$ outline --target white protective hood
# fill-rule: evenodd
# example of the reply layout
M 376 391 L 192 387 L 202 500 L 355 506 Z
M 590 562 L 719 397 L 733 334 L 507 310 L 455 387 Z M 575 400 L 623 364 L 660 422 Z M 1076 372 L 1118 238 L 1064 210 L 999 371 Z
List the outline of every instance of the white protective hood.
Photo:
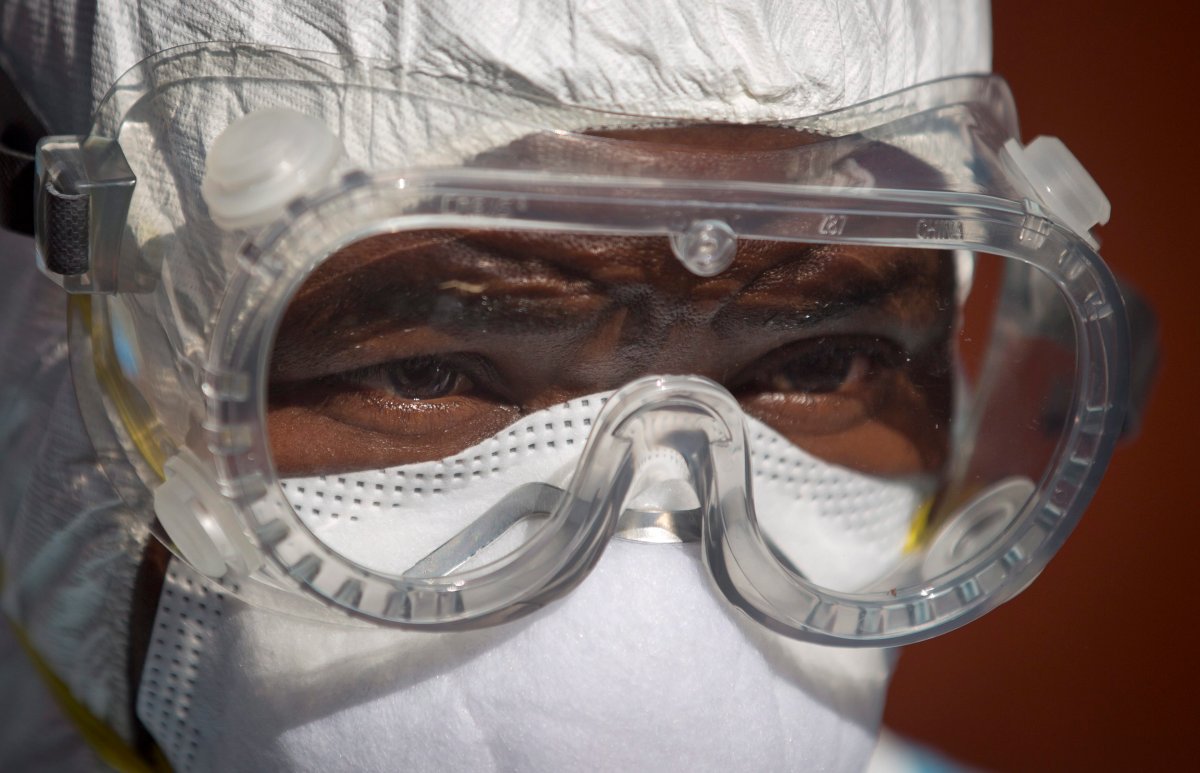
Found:
M 503 2 L 379 2 L 375 0 L 322 0 L 128 3 L 117 0 L 9 0 L 0 11 L 0 58 L 55 133 L 86 130 L 93 107 L 122 72 L 156 51 L 205 40 L 234 40 L 395 60 L 421 72 L 456 76 L 478 82 L 520 84 L 569 103 L 624 112 L 743 122 L 794 118 L 852 104 L 922 82 L 953 75 L 991 71 L 990 16 L 987 0 L 711 0 L 707 2 L 609 2 L 605 0 L 514 0 Z
M 515 0 L 508 2 L 380 2 L 376 0 L 249 0 L 130 3 L 123 0 L 6 0 L 0 7 L 0 61 L 53 133 L 86 132 L 95 103 L 124 71 L 156 51 L 206 40 L 236 40 L 399 61 L 412 70 L 537 91 L 564 102 L 630 113 L 737 122 L 783 120 L 822 112 L 940 77 L 990 71 L 990 18 L 987 0 L 910 2 L 884 0 L 710 0 L 706 2 Z M 55 287 L 33 275 L 32 259 L 0 287 L 5 359 L 0 365 L 0 452 L 6 462 L 0 486 L 0 558 L 4 571 L 4 610 L 26 633 L 47 664 L 90 711 L 128 739 L 133 734 L 127 680 L 129 598 L 152 516 L 143 499 L 108 482 L 82 428 L 66 363 L 64 301 Z M 787 691 L 807 693 L 823 713 L 826 730 L 816 733 L 777 722 L 753 740 L 765 750 L 760 759 L 852 767 L 866 759 L 881 709 L 887 669 L 880 657 L 860 659 L 859 676 L 822 682 L 820 675 L 790 681 Z M 186 678 L 212 683 L 228 674 L 229 662 L 262 662 L 264 674 L 287 680 L 314 650 L 297 645 L 316 630 L 297 631 L 294 618 L 276 630 L 269 613 L 226 598 L 212 647 L 195 656 Z M 317 730 L 310 715 L 261 757 L 234 756 L 245 764 L 298 764 L 305 754 L 304 736 L 325 744 L 388 713 L 406 715 L 372 690 L 379 712 L 349 700 L 333 723 Z M 553 609 L 498 638 L 543 647 L 546 636 L 594 613 L 581 607 L 590 602 L 611 620 L 621 619 L 619 601 L 593 592 L 571 603 L 552 627 Z M 785 659 L 790 643 L 766 645 L 737 684 L 737 695 L 755 695 L 754 678 L 785 680 L 795 663 L 823 661 L 820 653 Z M 281 723 L 239 723 L 216 713 L 213 763 L 235 749 L 254 749 L 253 733 Z M 703 630 L 722 637 L 711 651 L 732 653 L 755 645 L 756 635 L 724 619 Z M 764 745 L 797 742 L 846 743 L 819 755 L 771 756 Z M 630 646 L 687 647 L 687 627 L 667 629 L 653 643 L 635 627 Z M 181 598 L 200 599 L 199 578 L 176 565 L 167 583 Z M 178 706 L 159 707 L 159 717 L 141 719 L 160 733 L 181 727 Z M 231 711 L 252 705 L 254 694 L 215 701 L 211 693 L 197 705 Z M 523 656 L 510 646 L 502 656 L 460 656 L 494 670 Z M 760 706 L 726 707 L 733 724 L 779 705 L 768 700 Z M 514 688 L 500 679 L 462 694 L 476 700 Z M 624 587 L 617 573 L 627 551 L 606 560 L 603 576 L 612 587 Z M 675 603 L 659 595 L 652 602 L 668 610 L 704 606 L 693 594 Z M 158 738 L 182 770 L 189 748 Z M 293 637 L 273 655 L 262 649 L 276 634 Z M 441 672 L 423 683 L 441 691 L 454 677 Z M 572 660 L 557 650 L 544 660 L 570 670 Z M 143 689 L 142 711 L 166 694 Z M 848 661 L 822 665 L 820 673 L 840 674 Z M 158 631 L 177 613 L 160 605 Z M 526 748 L 537 735 L 537 725 L 522 725 Z M 672 758 L 641 757 L 647 767 L 660 767 Z M 368 650 L 379 647 L 379 633 L 360 642 Z M 689 576 L 690 569 L 672 564 L 675 576 Z M 848 710 L 840 737 L 835 717 Z M 533 764 L 533 757 L 493 757 Z M 645 621 L 649 606 L 630 618 Z M 467 651 L 489 637 L 475 636 Z

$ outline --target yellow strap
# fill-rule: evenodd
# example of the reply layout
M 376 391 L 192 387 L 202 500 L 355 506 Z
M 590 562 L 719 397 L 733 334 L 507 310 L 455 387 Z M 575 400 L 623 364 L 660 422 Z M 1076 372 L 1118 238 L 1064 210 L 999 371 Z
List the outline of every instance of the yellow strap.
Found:
M 90 339 L 95 376 L 101 388 L 108 397 L 121 420 L 122 425 L 144 460 L 160 478 L 164 477 L 163 467 L 166 455 L 161 426 L 136 391 L 130 386 L 117 362 L 112 335 L 105 318 L 92 315 L 92 299 L 88 295 L 74 294 L 69 296 L 68 309 L 69 339 L 73 344 L 76 326 L 81 326 L 83 334 Z
M 914 513 L 903 549 L 903 554 L 909 554 L 921 547 L 927 535 L 927 530 L 934 498 L 930 496 L 924 500 Z
M 145 760 L 111 728 L 93 714 L 73 696 L 66 684 L 57 677 L 37 653 L 24 631 L 13 621 L 4 616 L 12 628 L 18 641 L 39 675 L 68 719 L 73 723 L 84 740 L 108 766 L 121 773 L 170 773 L 171 768 L 156 746 L 153 761 Z M 3 574 L 0 566 L 0 587 L 2 587 Z
M 11 625 L 22 648 L 65 715 L 75 726 L 84 740 L 108 766 L 121 773 L 170 773 L 171 767 L 158 747 L 153 747 L 153 760 L 147 760 L 140 755 L 116 732 L 76 699 L 67 686 L 40 657 L 26 634 L 14 621 L 3 616 Z M 150 422 L 135 420 L 141 418 L 128 399 L 118 399 L 117 406 L 138 448 L 142 451 L 150 465 L 161 475 L 162 460 L 153 441 L 154 428 Z M 116 380 L 111 336 L 99 341 L 93 336 L 94 353 L 99 377 L 106 387 L 120 398 L 125 398 L 128 391 L 117 388 L 124 385 L 106 383 Z M 82 324 L 89 335 L 93 333 L 90 297 L 74 295 L 70 297 L 68 324 Z M 0 591 L 4 586 L 4 568 L 0 563 Z

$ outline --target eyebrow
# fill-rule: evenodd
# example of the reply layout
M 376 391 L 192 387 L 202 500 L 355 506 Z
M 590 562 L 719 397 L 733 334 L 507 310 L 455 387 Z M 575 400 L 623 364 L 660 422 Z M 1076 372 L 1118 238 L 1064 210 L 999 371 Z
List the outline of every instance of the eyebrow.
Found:
M 852 320 L 865 331 L 889 336 L 910 353 L 918 351 L 949 329 L 952 316 L 939 321 L 941 288 L 929 281 L 937 271 L 923 273 L 913 270 L 912 263 L 898 253 L 877 276 L 859 276 L 838 285 L 836 292 L 808 295 L 800 306 L 731 303 L 713 322 L 714 329 L 721 332 L 735 324 L 728 318 L 736 316 L 736 325 L 758 327 L 766 334 L 774 333 L 785 337 L 828 328 L 843 320 Z M 924 321 L 921 317 L 932 312 L 932 318 Z
M 590 297 L 594 306 L 612 307 L 634 287 L 652 287 L 651 263 L 666 263 L 686 283 L 698 280 L 675 262 L 665 238 L 596 236 L 578 243 L 564 242 L 560 234 L 482 231 L 427 239 L 418 234 L 369 236 L 365 243 L 412 238 L 372 256 L 370 247 L 360 248 L 367 256 L 356 254 L 356 245 L 332 256 L 313 272 L 287 309 L 277 337 L 276 351 L 340 332 L 363 335 L 421 322 L 445 325 L 446 329 L 483 328 L 496 333 L 522 333 L 552 325 L 560 329 L 592 324 L 580 310 Z M 769 267 L 810 259 L 811 245 L 792 244 L 787 258 L 772 262 Z M 623 264 L 632 272 L 643 271 L 636 281 L 622 281 L 620 276 L 601 279 L 600 274 L 620 274 Z M 830 305 L 816 297 L 806 315 L 814 318 Z M 595 248 L 604 246 L 614 257 L 610 264 Z M 628 256 L 631 247 L 645 254 Z M 373 272 L 370 283 L 364 281 L 367 272 Z
M 572 242 L 557 234 L 480 231 L 471 234 L 422 232 L 373 236 L 326 261 L 299 291 L 278 332 L 273 360 L 293 362 L 298 354 L 310 361 L 383 332 L 420 324 L 454 333 L 509 335 L 542 331 L 562 333 L 595 325 L 605 311 L 636 302 L 636 291 L 654 287 L 654 272 L 673 269 L 637 261 L 675 261 L 665 238 L 600 236 Z M 747 243 L 750 253 L 765 249 L 766 264 L 760 272 L 743 277 L 735 291 L 723 292 L 719 307 L 708 316 L 715 333 L 731 332 L 735 327 L 755 326 L 783 335 L 806 331 L 872 308 L 911 287 L 912 281 L 898 283 L 911 263 L 902 252 L 880 249 L 880 259 L 888 262 L 888 269 L 866 277 L 853 269 L 855 256 L 805 243 Z M 761 277 L 789 270 L 805 278 L 803 291 L 773 304 L 760 299 L 772 295 L 755 288 Z M 705 280 L 680 273 L 681 285 L 711 289 L 722 277 Z M 833 267 L 843 268 L 835 287 L 820 286 Z M 622 267 L 638 275 L 635 282 L 619 281 Z M 607 246 L 615 258 L 610 264 L 597 249 Z M 752 290 L 761 295 L 757 304 L 745 298 Z M 765 257 L 762 252 L 746 256 L 748 262 Z M 485 292 L 492 282 L 501 288 Z M 617 274 L 616 280 L 598 275 Z M 701 292 L 694 302 L 706 301 Z
M 562 261 L 532 260 L 511 255 L 505 250 L 457 238 L 453 240 L 455 255 L 427 244 L 392 251 L 375 259 L 343 267 L 336 265 L 340 257 L 336 253 L 324 264 L 334 270 L 322 277 L 320 267 L 295 296 L 287 311 L 288 324 L 298 331 L 327 331 L 349 320 L 358 328 L 389 326 L 430 320 L 432 316 L 466 322 L 476 316 L 493 328 L 511 321 L 515 327 L 526 327 L 538 318 L 552 321 L 578 305 L 581 275 L 563 269 L 574 256 L 565 253 Z M 522 312 L 525 320 L 506 320 L 496 313 Z M 592 287 L 593 295 L 603 295 L 601 288 Z

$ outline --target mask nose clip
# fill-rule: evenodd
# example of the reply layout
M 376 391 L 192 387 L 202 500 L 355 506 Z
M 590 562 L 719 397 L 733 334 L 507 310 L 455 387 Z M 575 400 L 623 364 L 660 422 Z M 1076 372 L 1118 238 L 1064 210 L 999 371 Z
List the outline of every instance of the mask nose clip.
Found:
M 711 446 L 733 446 L 732 440 L 744 438 L 738 403 L 720 386 L 704 378 L 686 377 L 649 377 L 633 382 L 612 398 L 596 422 L 585 456 L 566 490 L 546 483 L 529 483 L 510 492 L 466 528 L 402 573 L 407 578 L 443 577 L 495 556 L 507 536 L 523 525 L 535 530 L 556 520 L 554 516 L 574 512 L 579 525 L 590 523 L 599 544 L 607 540 L 605 532 L 620 539 L 658 544 L 700 541 L 711 480 Z M 744 441 L 731 451 L 742 454 Z
M 728 530 L 720 521 L 730 519 L 753 540 L 758 534 L 749 492 L 747 440 L 739 403 L 719 384 L 694 375 L 639 378 L 612 396 L 592 424 L 588 440 L 566 487 L 534 482 L 511 491 L 476 520 L 395 579 L 418 604 L 431 593 L 452 594 L 461 611 L 471 607 L 487 611 L 470 620 L 510 619 L 567 593 L 588 575 L 612 536 L 657 543 L 700 541 L 708 564 L 713 542 Z M 443 614 L 438 625 L 456 625 Z M 520 601 L 513 604 L 514 587 Z
M 694 457 L 699 443 L 707 443 L 707 435 L 701 430 L 684 428 L 694 426 L 695 418 L 682 419 L 668 407 L 665 412 L 647 411 L 634 420 L 642 425 L 636 431 L 626 430 L 631 440 L 630 456 L 635 472 L 622 513 L 618 518 L 615 537 L 645 543 L 694 543 L 700 539 L 703 509 L 695 487 L 694 463 L 689 465 L 688 456 Z
M 687 472 L 685 460 L 674 450 L 664 449 L 658 453 L 664 463 L 655 464 L 658 458 L 642 469 L 650 474 L 641 475 L 635 493 L 626 502 L 617 524 L 615 537 L 628 540 L 652 543 L 677 543 L 699 541 L 701 533 L 702 509 Z
M 707 465 L 712 445 L 728 446 L 733 438 L 741 436 L 740 408 L 730 395 L 712 382 L 668 377 L 643 381 L 646 392 L 642 401 L 634 394 L 627 398 L 636 408 L 613 430 L 613 435 L 627 443 L 629 458 L 633 473 L 614 536 L 624 539 L 652 543 L 679 543 L 700 541 L 705 508 L 702 498 L 706 491 L 705 481 L 710 477 L 703 468 Z

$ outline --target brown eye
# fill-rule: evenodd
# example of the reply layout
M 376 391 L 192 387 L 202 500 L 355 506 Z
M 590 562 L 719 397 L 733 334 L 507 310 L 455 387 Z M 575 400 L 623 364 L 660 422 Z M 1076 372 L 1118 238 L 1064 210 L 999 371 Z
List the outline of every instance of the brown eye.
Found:
M 798 342 L 772 352 L 734 381 L 734 387 L 743 393 L 770 393 L 817 396 L 855 393 L 881 374 L 897 366 L 902 358 L 899 348 L 882 339 L 855 336 L 817 338 Z
M 801 351 L 793 358 L 779 364 L 776 370 L 769 375 L 770 386 L 777 392 L 803 392 L 813 394 L 829 393 L 861 382 L 870 374 L 872 362 L 870 353 L 856 347 L 820 342 L 818 344 Z
M 344 381 L 408 400 L 430 400 L 460 393 L 470 390 L 471 380 L 452 364 L 441 358 L 433 356 L 418 356 L 376 366 L 345 374 L 339 377 Z
M 925 433 L 939 431 L 935 421 L 910 377 L 911 361 L 902 346 L 885 338 L 863 335 L 823 336 L 794 342 L 767 354 L 730 383 L 745 411 L 816 458 L 870 474 L 898 475 L 933 469 L 941 462 L 926 462 L 918 445 Z

